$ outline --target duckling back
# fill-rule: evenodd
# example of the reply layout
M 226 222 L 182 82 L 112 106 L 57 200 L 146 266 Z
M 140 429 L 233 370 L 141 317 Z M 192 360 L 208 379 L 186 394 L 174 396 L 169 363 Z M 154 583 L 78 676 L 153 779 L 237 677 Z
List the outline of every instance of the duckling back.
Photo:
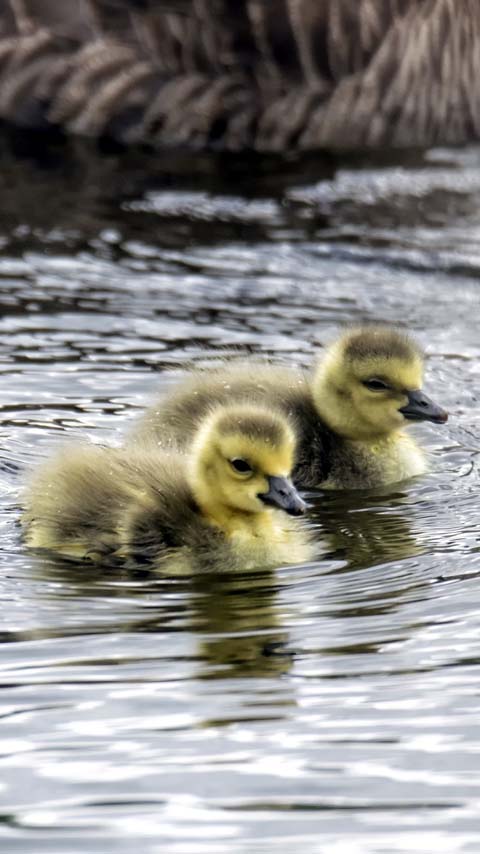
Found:
M 201 421 L 209 411 L 219 405 L 235 404 L 260 405 L 287 418 L 297 435 L 297 447 L 293 478 L 298 486 L 308 488 L 315 487 L 328 478 L 332 464 L 332 455 L 336 437 L 319 418 L 312 395 L 310 380 L 303 372 L 278 365 L 253 360 L 249 362 L 235 361 L 212 369 L 192 370 L 174 389 L 149 408 L 127 437 L 127 445 L 133 443 L 166 448 L 185 448 L 191 441 Z
M 55 458 L 43 464 L 34 474 L 24 491 L 23 498 L 24 511 L 22 521 L 26 544 L 32 547 L 52 549 L 70 557 L 83 557 L 90 547 L 104 552 L 107 541 L 113 542 L 116 528 L 116 518 L 123 501 L 127 498 L 127 484 L 118 480 L 118 462 L 116 452 L 93 446 L 76 446 L 63 448 Z M 100 531 L 103 545 L 98 540 Z
M 137 423 L 127 438 L 127 442 L 142 443 L 148 446 L 184 448 L 188 446 L 205 416 L 218 406 L 232 404 L 261 405 L 280 412 L 293 420 L 310 395 L 306 377 L 300 372 L 280 366 L 253 361 L 235 361 L 213 368 L 192 370 L 173 390 L 151 406 Z
M 96 560 L 111 556 L 122 558 L 134 556 L 147 560 L 153 555 L 181 545 L 194 534 L 199 525 L 198 511 L 184 475 L 184 460 L 158 451 L 146 453 L 133 448 L 126 453 L 119 449 L 84 444 L 65 449 L 39 469 L 25 491 L 24 500 L 25 511 L 22 520 L 27 546 L 50 549 L 67 557 Z

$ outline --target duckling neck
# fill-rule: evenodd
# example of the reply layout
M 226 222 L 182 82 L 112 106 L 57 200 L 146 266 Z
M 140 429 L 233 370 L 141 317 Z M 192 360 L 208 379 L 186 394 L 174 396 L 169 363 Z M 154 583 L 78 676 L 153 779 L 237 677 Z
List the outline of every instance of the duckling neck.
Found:
M 327 481 L 322 483 L 322 488 L 362 488 L 382 486 L 402 481 L 424 473 L 428 469 L 425 456 L 413 438 L 400 432 L 377 440 L 364 441 L 344 440 L 337 446 L 332 468 Z
M 222 530 L 227 537 L 239 536 L 246 537 L 253 537 L 264 536 L 267 531 L 272 528 L 272 514 L 267 508 L 265 512 L 257 513 L 253 513 L 236 509 L 214 501 L 200 503 L 200 507 L 204 517 L 209 523 Z
M 413 437 L 399 430 L 392 434 L 376 442 L 363 443 L 363 447 L 368 450 L 372 458 L 376 459 L 381 472 L 381 479 L 383 483 L 396 482 L 423 474 L 427 471 L 428 467 L 425 455 Z

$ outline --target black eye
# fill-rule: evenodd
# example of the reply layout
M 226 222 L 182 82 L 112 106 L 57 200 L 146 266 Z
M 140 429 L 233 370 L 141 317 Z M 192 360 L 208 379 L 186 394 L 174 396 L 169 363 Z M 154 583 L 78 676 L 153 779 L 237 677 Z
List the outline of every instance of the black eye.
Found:
M 230 461 L 233 468 L 238 472 L 243 473 L 247 473 L 252 471 L 252 468 L 246 460 L 238 458 L 239 459 L 234 459 Z
M 376 378 L 372 378 L 367 380 L 362 381 L 362 384 L 370 390 L 375 391 L 381 391 L 389 389 L 391 387 L 387 383 L 380 379 Z

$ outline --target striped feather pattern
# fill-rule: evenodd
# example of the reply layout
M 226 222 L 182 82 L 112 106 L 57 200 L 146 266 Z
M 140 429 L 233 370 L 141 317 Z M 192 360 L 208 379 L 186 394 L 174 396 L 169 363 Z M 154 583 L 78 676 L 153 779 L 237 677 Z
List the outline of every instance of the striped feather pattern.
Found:
M 197 148 L 274 151 L 388 146 L 417 146 L 460 143 L 480 138 L 480 0 L 163 0 L 0 0 L 0 118 L 22 127 L 45 128 L 58 125 L 67 132 L 93 137 L 111 136 L 127 144 L 141 142 L 160 148 L 182 145 Z

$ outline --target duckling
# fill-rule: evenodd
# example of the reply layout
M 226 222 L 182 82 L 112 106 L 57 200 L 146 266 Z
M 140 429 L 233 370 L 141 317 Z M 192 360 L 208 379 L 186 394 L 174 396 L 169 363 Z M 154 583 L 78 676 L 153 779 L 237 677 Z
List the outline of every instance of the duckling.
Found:
M 421 391 L 423 376 L 423 353 L 411 337 L 391 327 L 373 325 L 354 328 L 341 335 L 328 349 L 309 376 L 291 369 L 254 361 L 233 363 L 209 370 L 192 372 L 172 393 L 148 410 L 131 435 L 151 444 L 183 446 L 189 442 L 199 420 L 213 402 L 238 402 L 261 403 L 271 410 L 286 414 L 298 438 L 293 479 L 297 486 L 304 488 L 354 489 L 387 485 L 424 473 L 427 467 L 423 452 L 414 440 L 403 432 L 410 422 L 424 420 L 443 424 L 449 415 Z
M 285 514 L 296 516 L 303 514 L 306 506 L 289 479 L 294 457 L 295 437 L 285 418 L 258 406 L 235 405 L 218 407 L 203 418 L 188 454 L 168 453 L 150 445 L 117 448 L 81 445 L 67 449 L 41 468 L 26 491 L 22 522 L 28 547 L 49 549 L 69 558 L 99 562 L 107 559 L 140 561 L 160 565 L 168 557 L 175 557 L 175 570 L 215 566 L 238 569 L 305 561 L 311 554 L 308 535 L 296 522 L 288 521 Z

